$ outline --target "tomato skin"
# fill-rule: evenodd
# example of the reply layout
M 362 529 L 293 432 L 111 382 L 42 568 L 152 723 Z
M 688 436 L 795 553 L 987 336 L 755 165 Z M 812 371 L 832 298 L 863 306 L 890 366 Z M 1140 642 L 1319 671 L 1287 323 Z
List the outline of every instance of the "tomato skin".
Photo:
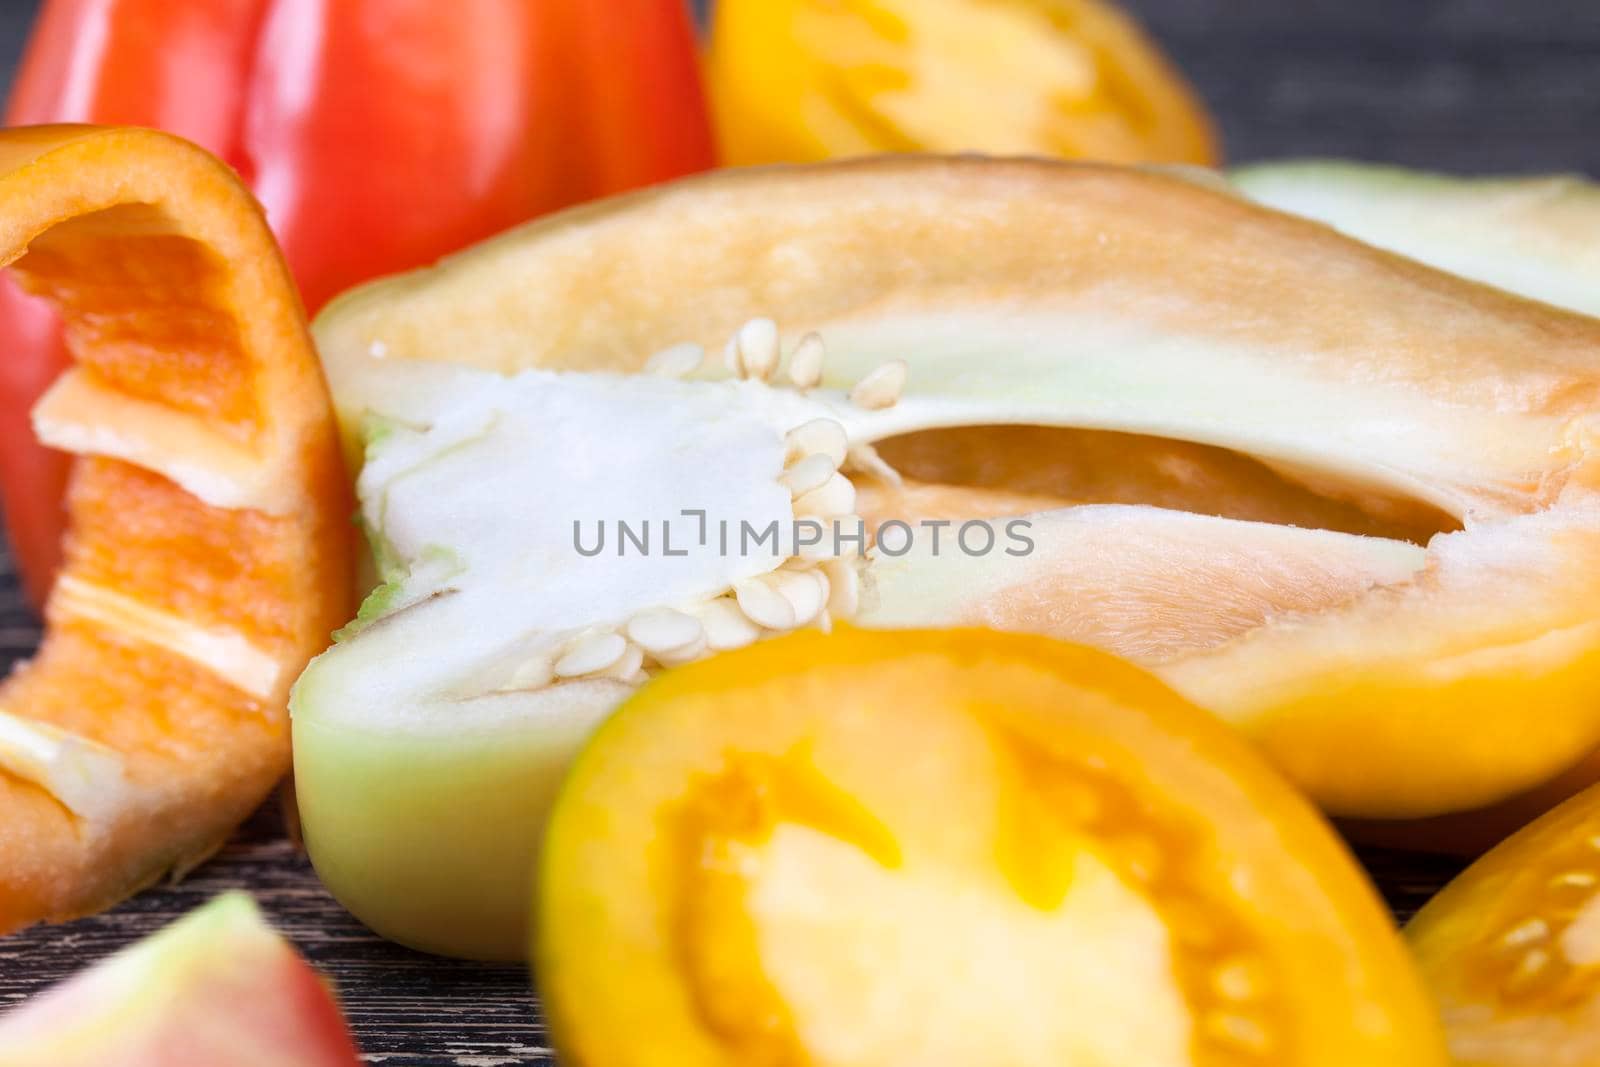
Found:
M 10 125 L 75 121 L 152 126 L 182 135 L 220 156 L 238 171 L 263 203 L 310 312 L 353 283 L 423 265 L 513 224 L 580 201 L 708 168 L 715 162 L 689 13 L 681 0 L 464 0 L 446 5 L 433 0 L 46 0 L 5 116 Z M 40 605 L 59 560 L 65 459 L 34 443 L 27 411 L 65 365 L 65 351 L 45 309 L 20 293 L 0 292 L 0 344 L 9 354 L 0 382 L 0 498 L 30 599 Z
M 154 1067 L 203 1064 L 207 1067 L 358 1067 L 363 1061 L 332 987 L 261 914 L 246 893 L 232 892 L 216 897 L 166 928 L 71 976 L 0 1017 L 0 1059 L 11 1065 Z

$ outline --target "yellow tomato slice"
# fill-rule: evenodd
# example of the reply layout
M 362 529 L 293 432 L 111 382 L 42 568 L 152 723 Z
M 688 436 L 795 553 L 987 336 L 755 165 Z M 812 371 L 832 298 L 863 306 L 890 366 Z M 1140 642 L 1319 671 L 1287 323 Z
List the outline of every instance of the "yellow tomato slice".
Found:
M 1441 1008 L 1455 1062 L 1463 1067 L 1576 1067 L 1600 1062 L 1600 787 L 1591 787 L 1504 841 L 1469 868 L 1423 908 L 1407 929 L 1422 971 Z
M 707 77 L 722 150 L 731 163 L 799 162 L 891 151 L 982 151 L 998 154 L 1048 155 L 1119 162 L 1215 163 L 1218 151 L 1210 119 L 1190 86 L 1136 23 L 1105 0 L 722 0 L 716 7 Z
M 594 1065 L 789 1064 L 1221 1065 L 1425 1065 L 1445 1062 L 1433 1013 L 1395 932 L 1363 876 L 1318 815 L 1223 726 L 1132 665 L 1088 648 L 1027 636 L 963 630 L 792 635 L 671 672 L 648 685 L 603 726 L 574 769 L 556 806 L 544 854 L 534 957 L 563 1062 Z

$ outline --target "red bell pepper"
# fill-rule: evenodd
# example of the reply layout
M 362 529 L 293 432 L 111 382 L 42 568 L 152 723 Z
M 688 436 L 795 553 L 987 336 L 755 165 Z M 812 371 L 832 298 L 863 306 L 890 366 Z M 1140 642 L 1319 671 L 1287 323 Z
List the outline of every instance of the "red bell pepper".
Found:
M 46 0 L 6 114 L 8 124 L 74 121 L 156 126 L 195 140 L 234 166 L 260 198 L 312 312 L 339 290 L 373 276 L 408 269 L 544 211 L 709 167 L 714 151 L 699 79 L 692 22 L 681 0 L 108 0 Z M 5 280 L 0 294 L 0 500 L 30 596 L 39 604 L 59 562 L 65 458 L 36 444 L 27 418 L 31 405 L 67 362 L 58 329 L 47 310 Z

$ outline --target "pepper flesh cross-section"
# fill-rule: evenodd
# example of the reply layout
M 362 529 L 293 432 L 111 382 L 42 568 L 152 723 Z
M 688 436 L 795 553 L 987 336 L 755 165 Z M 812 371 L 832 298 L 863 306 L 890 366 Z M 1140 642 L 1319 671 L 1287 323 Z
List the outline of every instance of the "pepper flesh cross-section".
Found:
M 213 852 L 289 768 L 286 694 L 297 673 L 347 614 L 352 584 L 349 492 L 325 389 L 292 282 L 255 202 L 226 167 L 187 141 L 147 130 L 58 125 L 0 132 L 0 255 L 23 285 L 57 305 L 76 361 L 34 411 L 42 439 L 75 455 L 65 567 L 47 604 L 47 631 L 39 653 L 0 686 L 0 931 L 94 912 L 173 871 L 182 872 Z

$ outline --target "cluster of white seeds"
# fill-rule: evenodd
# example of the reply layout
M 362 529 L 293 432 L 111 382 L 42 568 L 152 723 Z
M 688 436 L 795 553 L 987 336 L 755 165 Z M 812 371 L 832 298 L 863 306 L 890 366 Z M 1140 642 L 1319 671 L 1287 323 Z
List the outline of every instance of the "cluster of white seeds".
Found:
M 719 595 L 696 604 L 648 608 L 617 627 L 597 627 L 573 636 L 549 653 L 520 666 L 507 688 L 527 691 L 567 680 L 606 678 L 639 685 L 655 671 L 808 626 L 828 629 L 834 620 L 851 619 L 859 610 L 861 583 L 859 558 L 838 556 L 836 539 L 824 536 L 818 544 L 803 546 L 775 571 L 742 581 Z M 791 496 L 794 516 L 855 527 L 856 489 L 844 469 L 867 470 L 887 479 L 897 477 L 867 444 L 851 445 L 844 424 L 823 416 L 794 427 L 785 436 L 785 467 L 777 479 Z M 784 361 L 778 328 L 771 319 L 752 319 L 736 332 L 725 348 L 725 364 L 736 377 L 806 391 L 821 384 L 826 351 L 820 335 L 807 333 Z M 908 377 L 906 362 L 894 359 L 865 376 L 849 394 L 852 404 L 878 411 L 897 402 Z M 703 347 L 690 343 L 665 348 L 646 361 L 646 372 L 676 378 L 692 375 L 706 363 Z
M 729 339 L 724 350 L 724 362 L 728 370 L 737 378 L 787 385 L 803 393 L 821 384 L 826 351 L 822 337 L 813 331 L 804 335 L 790 354 L 785 368 L 777 323 L 767 318 L 750 319 Z M 849 393 L 851 402 L 866 410 L 880 410 L 893 406 L 900 398 L 908 378 L 908 363 L 898 359 L 885 362 L 860 380 Z M 696 343 L 683 343 L 661 350 L 646 361 L 646 372 L 679 379 L 697 372 L 705 363 L 706 351 Z M 779 383 L 780 367 L 787 381 Z

